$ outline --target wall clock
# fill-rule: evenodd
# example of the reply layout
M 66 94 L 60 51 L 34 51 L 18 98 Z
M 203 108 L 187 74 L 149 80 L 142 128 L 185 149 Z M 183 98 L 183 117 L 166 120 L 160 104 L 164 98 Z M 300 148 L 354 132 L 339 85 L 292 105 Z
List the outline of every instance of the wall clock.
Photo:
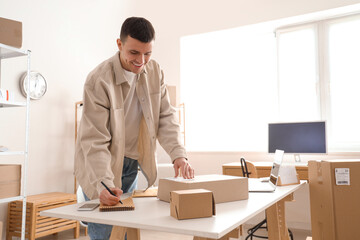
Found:
M 39 72 L 31 71 L 30 74 L 30 98 L 33 99 L 37 100 L 41 98 L 46 93 L 47 89 L 47 83 L 45 79 Z M 20 88 L 22 93 L 26 98 L 27 96 L 27 83 L 29 78 L 28 77 L 26 72 L 21 78 L 20 81 Z

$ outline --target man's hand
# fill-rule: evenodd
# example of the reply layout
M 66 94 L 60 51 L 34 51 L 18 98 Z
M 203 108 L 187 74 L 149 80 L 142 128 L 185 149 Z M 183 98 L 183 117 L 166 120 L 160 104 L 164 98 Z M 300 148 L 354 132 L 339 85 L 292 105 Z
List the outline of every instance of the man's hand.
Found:
M 101 191 L 99 198 L 101 203 L 105 204 L 103 205 L 110 205 L 108 206 L 117 205 L 115 204 L 119 203 L 120 197 L 123 193 L 123 192 L 121 189 L 117 188 L 110 188 L 112 192 L 116 195 L 116 197 L 111 194 L 110 192 L 105 189 Z
M 180 169 L 181 175 L 186 179 L 190 179 L 194 178 L 194 170 L 189 163 L 185 158 L 178 158 L 174 160 L 174 165 L 173 165 L 175 172 L 175 177 L 178 177 L 179 173 L 179 169 Z

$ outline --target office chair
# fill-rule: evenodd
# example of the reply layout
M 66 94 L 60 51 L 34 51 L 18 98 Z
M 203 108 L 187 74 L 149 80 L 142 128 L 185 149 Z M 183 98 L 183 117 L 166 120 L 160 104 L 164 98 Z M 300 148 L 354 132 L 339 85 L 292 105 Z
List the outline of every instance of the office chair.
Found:
M 240 159 L 240 160 L 243 177 L 252 178 L 257 178 L 258 176 L 256 168 L 254 164 L 248 161 L 247 161 L 243 158 Z M 265 216 L 265 219 L 260 222 L 253 227 L 248 229 L 247 233 L 248 233 L 247 237 L 244 239 L 247 240 L 250 238 L 252 240 L 254 236 L 255 237 L 259 238 L 268 239 L 268 237 L 266 236 L 259 235 L 255 235 L 255 232 L 260 229 L 266 229 L 267 231 L 267 220 Z M 293 240 L 293 235 L 289 228 L 288 230 L 290 239 Z

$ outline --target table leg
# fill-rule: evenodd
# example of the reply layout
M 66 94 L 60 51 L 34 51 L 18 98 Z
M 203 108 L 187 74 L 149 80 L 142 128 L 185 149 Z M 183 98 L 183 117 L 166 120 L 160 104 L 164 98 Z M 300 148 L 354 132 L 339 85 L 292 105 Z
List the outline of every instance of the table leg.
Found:
M 75 239 L 79 238 L 80 234 L 80 225 L 79 221 L 76 221 L 76 227 L 74 229 L 74 237 Z
M 140 229 L 132 228 L 128 228 L 126 229 L 127 235 L 127 240 L 140 240 Z
M 127 240 L 140 240 L 140 230 L 135 228 L 129 228 L 117 226 L 114 226 L 110 237 L 110 240 L 121 240 L 125 239 L 125 233 L 127 233 Z
M 125 227 L 113 226 L 112 231 L 110 238 L 110 240 L 121 240 L 125 238 L 126 229 Z
M 219 239 L 217 240 L 229 240 L 229 238 L 234 238 L 238 239 L 239 237 L 239 229 L 241 226 L 237 228 L 236 228 L 230 232 Z M 192 239 L 195 240 L 215 240 L 210 238 L 197 237 L 196 236 Z
M 285 218 L 285 202 L 288 201 L 292 201 L 293 199 L 293 194 L 290 194 L 267 209 L 266 212 L 268 231 L 268 239 L 271 240 L 290 240 Z

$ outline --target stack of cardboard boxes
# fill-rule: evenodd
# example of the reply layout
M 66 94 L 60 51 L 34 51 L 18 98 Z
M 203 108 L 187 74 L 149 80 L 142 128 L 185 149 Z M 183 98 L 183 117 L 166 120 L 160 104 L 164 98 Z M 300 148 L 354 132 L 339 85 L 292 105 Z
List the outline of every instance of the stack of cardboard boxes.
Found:
M 170 202 L 170 192 L 178 190 L 199 189 L 205 189 L 213 192 L 215 201 L 215 203 L 220 203 L 224 202 L 237 201 L 241 200 L 248 199 L 248 178 L 242 177 L 223 175 L 212 174 L 210 175 L 198 175 L 193 179 L 172 178 L 168 178 L 160 179 L 159 182 L 158 194 L 157 197 L 163 201 Z
M 163 201 L 170 202 L 170 215 L 178 219 L 186 219 L 208 217 L 215 215 L 215 203 L 243 200 L 248 198 L 248 179 L 243 177 L 230 176 L 224 175 L 201 175 L 197 176 L 193 179 L 173 178 L 159 179 L 158 198 Z
M 309 169 L 310 202 L 311 208 L 312 240 L 339 240 L 360 239 L 360 177 L 360 160 L 328 160 L 326 161 L 309 161 L 308 165 Z

